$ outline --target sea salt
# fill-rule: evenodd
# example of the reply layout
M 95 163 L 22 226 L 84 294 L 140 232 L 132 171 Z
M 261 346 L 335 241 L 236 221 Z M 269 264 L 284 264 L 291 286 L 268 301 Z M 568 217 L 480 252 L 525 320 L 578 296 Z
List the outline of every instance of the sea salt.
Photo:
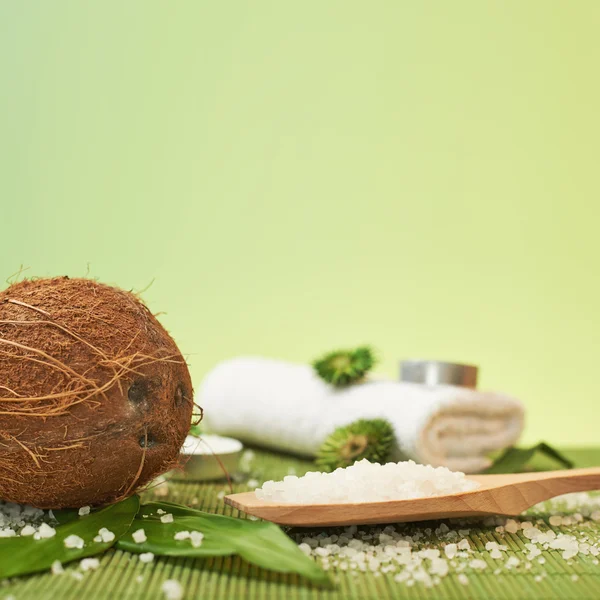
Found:
M 413 461 L 390 463 L 383 465 L 363 459 L 346 468 L 340 468 L 331 473 L 311 472 L 302 477 L 286 476 L 281 482 L 267 481 L 255 493 L 259 500 L 303 504 L 346 502 L 351 503 L 420 498 L 470 491 L 477 488 L 479 484 L 466 478 L 464 473 L 451 471 L 444 467 L 435 467 L 417 464 Z
M 100 563 L 99 564 L 99 559 L 95 558 L 85 558 L 80 561 L 79 566 L 82 571 L 94 570 L 98 568 Z
M 108 543 L 114 541 L 116 535 L 111 531 L 104 527 L 98 531 L 98 535 L 94 537 L 94 542 L 99 542 Z
M 68 536 L 64 540 L 64 544 L 66 548 L 70 548 L 81 549 L 84 547 L 84 540 L 80 537 L 73 534 Z
M 183 588 L 179 582 L 175 580 L 170 579 L 165 581 L 162 585 L 162 590 L 166 600 L 181 600 L 183 597 Z
M 172 514 L 165 514 L 160 517 L 160 521 L 163 523 L 172 523 L 174 519 Z
M 21 530 L 20 535 L 23 536 L 30 536 L 35 534 L 37 530 L 36 529 L 36 528 L 30 525 L 27 525 Z
M 151 552 L 147 552 L 145 553 L 141 553 L 139 556 L 139 560 L 143 563 L 149 563 L 153 561 L 154 559 L 154 554 Z
M 52 563 L 51 567 L 51 571 L 53 575 L 60 575 L 64 573 L 64 569 L 62 563 L 58 560 L 56 560 Z
M 33 535 L 34 539 L 38 540 L 43 539 L 47 539 L 55 536 L 57 531 L 46 523 L 42 523 L 39 527 L 37 531 Z
M 91 510 L 90 506 L 85 506 L 80 508 L 79 507 L 78 514 L 80 516 L 86 516 L 90 514 L 90 510 Z
M 144 529 L 139 529 L 132 533 L 132 538 L 134 542 L 140 544 L 146 542 L 147 538 Z

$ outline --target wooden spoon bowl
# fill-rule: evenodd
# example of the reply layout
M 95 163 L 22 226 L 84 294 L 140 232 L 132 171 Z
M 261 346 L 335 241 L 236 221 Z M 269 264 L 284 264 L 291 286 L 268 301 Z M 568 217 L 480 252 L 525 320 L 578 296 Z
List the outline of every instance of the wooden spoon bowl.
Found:
M 259 500 L 253 491 L 225 496 L 225 502 L 234 508 L 263 519 L 284 525 L 303 527 L 318 526 L 337 526 L 357 524 L 374 524 L 428 520 L 445 518 L 499 515 L 515 516 L 535 504 L 562 494 L 600 489 L 600 467 L 593 468 L 512 474 L 474 475 L 468 478 L 481 484 L 476 490 L 456 494 L 415 499 L 358 503 L 304 504 L 275 503 Z

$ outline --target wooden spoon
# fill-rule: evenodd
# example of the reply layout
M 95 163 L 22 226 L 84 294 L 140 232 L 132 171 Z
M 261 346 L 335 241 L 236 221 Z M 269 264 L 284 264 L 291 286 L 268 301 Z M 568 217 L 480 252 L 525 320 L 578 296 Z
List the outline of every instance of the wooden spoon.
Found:
M 235 508 L 247 513 L 275 523 L 304 527 L 315 526 L 331 526 L 403 522 L 458 517 L 469 517 L 493 515 L 517 515 L 535 504 L 562 494 L 600 489 L 600 467 L 593 468 L 512 474 L 475 475 L 468 478 L 480 483 L 480 488 L 468 492 L 417 499 L 384 501 L 359 503 L 303 504 L 276 503 L 258 500 L 254 492 L 239 493 L 225 497 L 225 502 Z

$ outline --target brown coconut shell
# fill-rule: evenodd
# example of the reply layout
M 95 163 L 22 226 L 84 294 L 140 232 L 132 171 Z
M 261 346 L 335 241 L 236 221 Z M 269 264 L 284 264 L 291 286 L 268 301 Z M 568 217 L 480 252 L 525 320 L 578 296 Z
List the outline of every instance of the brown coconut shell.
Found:
M 138 297 L 132 293 L 89 280 L 62 277 L 19 282 L 0 293 L 0 499 L 45 508 L 76 507 L 107 504 L 125 497 L 175 465 L 191 421 L 193 390 L 187 365 L 174 341 Z

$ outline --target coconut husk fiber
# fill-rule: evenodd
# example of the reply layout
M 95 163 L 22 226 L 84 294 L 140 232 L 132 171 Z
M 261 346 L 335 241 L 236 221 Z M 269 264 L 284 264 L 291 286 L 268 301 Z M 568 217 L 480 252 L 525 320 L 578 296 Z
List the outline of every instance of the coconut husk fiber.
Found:
M 127 496 L 176 464 L 181 445 L 190 426 L 193 404 L 192 384 L 186 363 L 174 341 L 138 297 L 132 293 L 91 280 L 60 278 L 21 281 L 0 292 L 0 499 L 45 508 L 76 507 L 107 504 Z

